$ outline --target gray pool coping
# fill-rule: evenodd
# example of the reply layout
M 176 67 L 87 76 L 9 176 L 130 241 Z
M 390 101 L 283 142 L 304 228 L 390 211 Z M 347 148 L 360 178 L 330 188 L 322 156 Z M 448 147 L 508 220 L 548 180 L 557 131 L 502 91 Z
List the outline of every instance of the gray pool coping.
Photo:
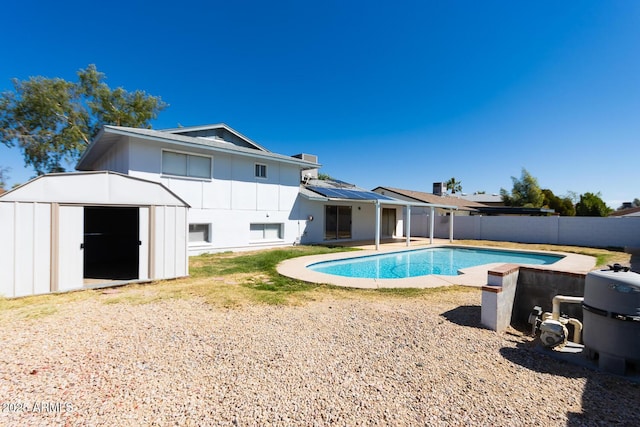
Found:
M 487 249 L 512 252 L 521 252 L 564 256 L 560 261 L 547 265 L 517 264 L 537 269 L 585 274 L 595 267 L 596 259 L 591 256 L 562 252 L 502 248 L 438 243 L 436 244 L 401 249 L 397 247 L 382 248 L 378 251 L 369 249 L 357 251 L 308 256 L 289 259 L 282 262 L 277 266 L 277 271 L 282 275 L 307 282 L 313 283 L 365 289 L 392 288 L 432 288 L 444 286 L 458 285 L 480 287 L 487 284 L 488 271 L 506 263 L 493 263 L 459 270 L 463 273 L 455 276 L 441 275 L 433 275 L 396 279 L 386 279 L 352 278 L 327 274 L 309 270 L 307 266 L 316 262 L 339 260 L 374 255 L 428 248 L 447 247 L 454 247 L 479 249 Z

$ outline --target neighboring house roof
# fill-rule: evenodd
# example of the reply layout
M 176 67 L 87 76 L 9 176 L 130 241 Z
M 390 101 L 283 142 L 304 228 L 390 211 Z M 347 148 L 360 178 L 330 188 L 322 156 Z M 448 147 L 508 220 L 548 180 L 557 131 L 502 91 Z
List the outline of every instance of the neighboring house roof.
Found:
M 640 216 L 640 207 L 632 207 L 634 208 L 629 208 L 618 210 L 615 211 L 609 214 L 609 216 Z
M 114 145 L 123 140 L 123 137 L 133 137 L 156 141 L 180 147 L 190 147 L 257 158 L 262 159 L 299 165 L 303 170 L 320 168 L 320 164 L 294 157 L 269 152 L 258 146 L 252 148 L 240 146 L 228 141 L 201 137 L 188 136 L 170 132 L 148 129 L 144 129 L 106 125 L 87 148 L 76 166 L 77 170 L 92 170 L 93 163 L 103 155 Z M 234 131 L 235 135 L 241 135 Z M 225 129 L 229 129 L 225 124 Z
M 466 200 L 472 201 L 483 204 L 489 204 L 494 205 L 499 204 L 503 204 L 502 196 L 498 194 L 474 194 L 470 195 L 466 194 L 456 194 L 456 196 Z
M 419 202 L 453 206 L 469 210 L 484 206 L 482 204 L 464 199 L 447 195 L 443 195 L 441 196 L 429 193 L 411 190 L 400 189 L 398 188 L 377 186 L 373 191 L 381 194 L 393 196 L 395 194 L 413 199 Z
M 542 208 L 509 207 L 503 206 L 485 206 L 476 208 L 479 214 L 488 215 L 523 215 L 534 216 L 538 215 L 543 216 L 556 213 L 554 209 Z
M 166 187 L 160 183 L 109 171 L 91 171 L 89 172 L 70 172 L 41 175 L 1 195 L 0 202 L 27 202 L 89 204 L 141 205 L 190 206 L 186 202 Z

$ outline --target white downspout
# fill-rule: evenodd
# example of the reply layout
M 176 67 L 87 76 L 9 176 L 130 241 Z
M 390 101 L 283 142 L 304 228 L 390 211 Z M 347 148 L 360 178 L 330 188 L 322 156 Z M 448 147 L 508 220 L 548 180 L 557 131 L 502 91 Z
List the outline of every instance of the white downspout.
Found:
M 406 246 L 408 247 L 410 246 L 411 216 L 411 206 L 407 204 L 406 215 Z

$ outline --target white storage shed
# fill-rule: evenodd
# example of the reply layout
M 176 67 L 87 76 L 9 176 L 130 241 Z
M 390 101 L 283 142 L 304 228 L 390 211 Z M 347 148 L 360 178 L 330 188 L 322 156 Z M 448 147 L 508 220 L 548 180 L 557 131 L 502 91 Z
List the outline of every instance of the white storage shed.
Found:
M 188 229 L 187 216 L 188 204 L 161 184 L 113 172 L 100 171 L 44 175 L 0 196 L 0 296 L 14 297 L 77 289 L 98 284 L 174 278 L 188 276 Z

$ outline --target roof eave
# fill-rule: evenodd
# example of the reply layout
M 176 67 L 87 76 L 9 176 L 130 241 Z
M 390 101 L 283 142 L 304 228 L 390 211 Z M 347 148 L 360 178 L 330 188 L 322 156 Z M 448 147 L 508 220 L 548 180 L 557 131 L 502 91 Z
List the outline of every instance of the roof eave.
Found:
M 183 127 L 169 129 L 157 130 L 163 132 L 174 134 L 179 134 L 186 131 L 195 131 L 222 128 L 228 131 L 238 137 L 244 140 L 257 148 L 263 151 L 271 153 L 271 151 L 262 146 L 224 123 L 216 123 L 218 124 Z
M 209 145 L 205 145 L 184 141 L 180 141 L 160 136 L 140 134 L 112 126 L 107 125 L 102 129 L 89 147 L 85 152 L 75 168 L 80 168 L 82 163 L 87 156 L 90 148 L 98 143 L 99 139 L 104 137 L 104 135 L 109 134 L 146 139 L 182 146 L 194 147 L 196 148 L 221 152 L 231 154 L 276 161 L 284 163 L 293 164 L 300 166 L 302 170 L 321 168 L 321 164 L 311 162 L 266 151 L 257 151 L 253 153 L 246 152 L 235 149 L 227 149 L 223 147 L 216 147 Z

